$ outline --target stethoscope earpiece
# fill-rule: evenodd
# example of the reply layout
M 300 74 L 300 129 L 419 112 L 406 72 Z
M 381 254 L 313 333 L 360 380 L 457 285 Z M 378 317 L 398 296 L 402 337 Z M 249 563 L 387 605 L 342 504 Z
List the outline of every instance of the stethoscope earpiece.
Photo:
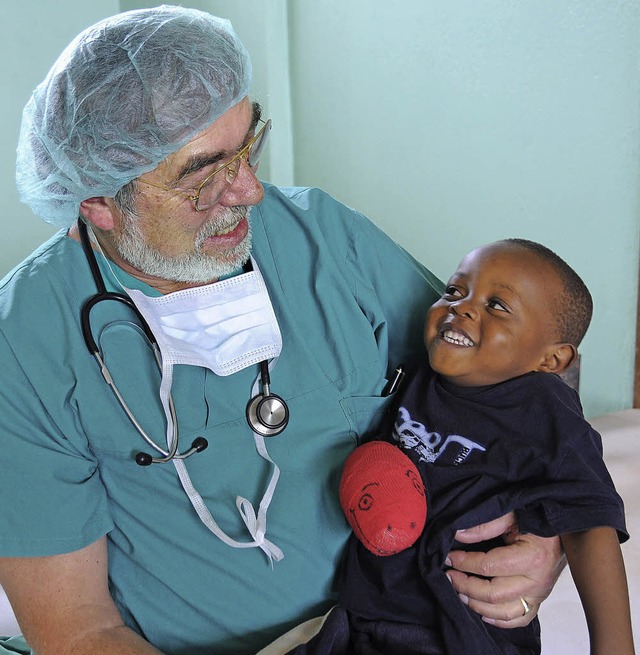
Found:
M 140 466 L 146 467 L 154 463 L 165 463 L 174 459 L 184 459 L 195 453 L 204 451 L 208 446 L 208 442 L 205 438 L 200 436 L 193 441 L 190 448 L 186 452 L 173 454 L 169 453 L 165 457 L 155 458 L 147 452 L 138 452 L 135 456 L 135 462 Z
M 153 462 L 153 457 L 149 453 L 143 452 L 138 452 L 135 456 L 135 461 L 138 465 L 143 467 L 151 465 Z

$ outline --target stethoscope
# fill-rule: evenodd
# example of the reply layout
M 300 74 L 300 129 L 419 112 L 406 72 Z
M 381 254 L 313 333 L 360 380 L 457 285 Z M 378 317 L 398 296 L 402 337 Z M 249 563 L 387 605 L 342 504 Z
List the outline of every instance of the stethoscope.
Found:
M 154 456 L 146 452 L 138 452 L 135 456 L 136 463 L 141 466 L 148 466 L 154 463 L 165 463 L 175 459 L 186 459 L 195 453 L 204 451 L 208 446 L 208 442 L 202 435 L 196 438 L 189 449 L 183 453 L 178 453 L 178 423 L 173 397 L 169 394 L 169 408 L 172 422 L 173 436 L 170 449 L 165 449 L 155 442 L 145 431 L 135 417 L 117 388 L 102 357 L 92 333 L 90 318 L 91 310 L 102 301 L 114 301 L 125 305 L 135 314 L 145 335 L 150 342 L 157 365 L 162 370 L 161 353 L 156 339 L 146 321 L 132 300 L 125 294 L 107 291 L 89 238 L 87 225 L 79 218 L 78 227 L 82 247 L 98 291 L 83 303 L 81 310 L 81 325 L 84 341 L 89 351 L 94 357 L 106 382 L 112 390 L 122 408 L 140 435 L 148 445 L 161 456 Z M 252 397 L 246 407 L 246 417 L 250 428 L 257 434 L 264 437 L 271 437 L 280 434 L 287 426 L 289 419 L 289 410 L 285 400 L 270 391 L 269 364 L 266 360 L 259 363 L 261 392 Z

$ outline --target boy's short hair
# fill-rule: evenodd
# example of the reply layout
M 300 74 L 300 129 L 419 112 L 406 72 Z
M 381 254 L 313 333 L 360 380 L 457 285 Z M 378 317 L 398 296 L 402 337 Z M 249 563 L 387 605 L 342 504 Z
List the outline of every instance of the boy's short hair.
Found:
M 584 282 L 571 266 L 555 253 L 544 245 L 529 240 L 518 238 L 510 238 L 503 241 L 532 252 L 551 265 L 560 277 L 564 290 L 563 295 L 553 301 L 553 309 L 556 319 L 556 325 L 559 340 L 573 345 L 577 348 L 581 342 L 589 326 L 592 315 L 593 307 L 592 297 Z

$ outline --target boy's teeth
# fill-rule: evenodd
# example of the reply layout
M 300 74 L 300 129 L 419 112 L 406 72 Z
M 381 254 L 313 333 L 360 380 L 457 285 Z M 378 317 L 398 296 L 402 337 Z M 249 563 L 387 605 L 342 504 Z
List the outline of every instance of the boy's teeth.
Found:
M 443 334 L 444 340 L 450 343 L 457 345 L 461 345 L 469 347 L 474 345 L 474 342 L 465 336 L 457 332 L 450 330 L 446 330 Z

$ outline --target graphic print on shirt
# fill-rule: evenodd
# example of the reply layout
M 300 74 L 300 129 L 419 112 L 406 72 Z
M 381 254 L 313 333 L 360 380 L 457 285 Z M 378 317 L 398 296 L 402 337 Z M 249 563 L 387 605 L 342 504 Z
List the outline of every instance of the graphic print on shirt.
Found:
M 425 425 L 417 421 L 413 420 L 408 410 L 400 406 L 393 431 L 393 438 L 401 444 L 404 449 L 414 451 L 418 456 L 420 461 L 432 463 L 447 452 L 449 463 L 456 466 L 464 462 L 473 450 L 486 451 L 483 446 L 461 435 L 447 435 L 445 439 L 439 432 L 430 432 Z

